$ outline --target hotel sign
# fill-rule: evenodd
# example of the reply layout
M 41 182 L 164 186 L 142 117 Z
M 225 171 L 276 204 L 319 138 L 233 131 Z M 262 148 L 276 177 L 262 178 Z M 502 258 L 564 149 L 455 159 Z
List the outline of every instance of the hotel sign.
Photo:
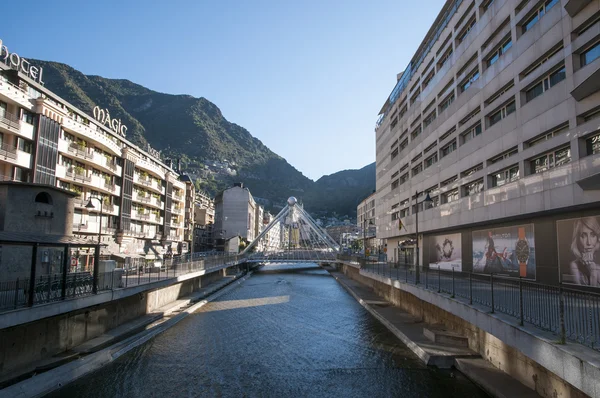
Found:
M 112 119 L 108 109 L 102 109 L 97 106 L 93 109 L 93 114 L 95 119 L 99 121 L 102 125 L 106 126 L 112 130 L 116 133 L 124 137 L 126 136 L 127 127 L 121 123 L 121 119 Z
M 43 68 L 31 65 L 29 61 L 25 58 L 21 58 L 18 54 L 14 53 L 10 53 L 7 47 L 3 43 L 0 38 L 0 59 L 8 66 L 24 74 L 33 80 L 43 85 L 44 83 L 42 79 L 43 73 Z

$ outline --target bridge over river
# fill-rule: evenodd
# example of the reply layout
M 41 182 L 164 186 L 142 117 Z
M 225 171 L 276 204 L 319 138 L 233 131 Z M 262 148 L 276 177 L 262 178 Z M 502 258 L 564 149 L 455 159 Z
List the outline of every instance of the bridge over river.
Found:
M 265 265 L 244 282 L 158 336 L 124 355 L 108 366 L 53 393 L 51 397 L 210 397 L 217 396 L 230 397 L 253 396 L 270 397 L 326 396 L 335 397 L 480 397 L 487 396 L 460 374 L 426 367 L 415 355 L 361 306 L 324 270 L 314 263 Z

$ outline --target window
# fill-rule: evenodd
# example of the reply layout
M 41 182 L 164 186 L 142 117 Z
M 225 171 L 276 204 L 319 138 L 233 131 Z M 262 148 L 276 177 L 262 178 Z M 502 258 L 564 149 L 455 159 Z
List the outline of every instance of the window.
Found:
M 444 55 L 441 56 L 439 61 L 438 64 L 438 70 L 443 67 L 453 54 L 453 49 L 451 45 Z
M 21 120 L 29 124 L 33 124 L 34 116 L 34 114 L 26 110 L 22 110 L 22 113 Z
M 464 79 L 460 86 L 461 92 L 461 93 L 467 90 L 479 77 L 479 71 L 477 67 L 475 70 L 470 73 L 468 77 Z
M 19 167 L 15 166 L 13 171 L 14 173 L 14 180 L 22 182 L 29 182 L 30 178 L 29 177 L 29 170 Z
M 514 147 L 509 150 L 502 153 L 494 157 L 489 160 L 489 163 L 492 164 L 496 163 L 500 161 L 508 158 L 518 153 L 518 147 Z
M 423 166 L 420 162 L 416 167 L 412 168 L 412 175 L 413 177 L 417 175 L 423 171 Z
M 524 33 L 530 30 L 539 20 L 544 15 L 559 1 L 557 0 L 547 0 L 538 7 L 538 8 L 533 11 L 530 15 L 521 25 Z
M 434 109 L 423 121 L 423 127 L 427 127 L 429 125 L 436 119 L 436 110 Z
M 32 152 L 32 142 L 19 137 L 18 140 L 18 149 L 24 152 L 31 154 Z
M 442 203 L 449 203 L 455 201 L 459 199 L 459 194 L 458 189 L 454 189 L 454 190 L 442 194 Z
M 392 130 L 398 123 L 398 118 L 397 116 L 393 118 L 391 122 L 390 127 Z
M 425 89 L 431 81 L 433 79 L 435 70 L 432 70 L 423 80 L 422 84 L 422 88 Z
M 401 209 L 399 213 L 399 217 L 402 218 L 404 218 L 408 216 L 409 214 L 409 210 L 411 210 L 407 207 L 408 208 Z
M 441 182 L 440 185 L 442 187 L 447 186 L 451 184 L 457 180 L 459 178 L 456 176 L 454 176 L 446 180 Z
M 436 147 L 437 145 L 437 141 L 434 141 L 433 143 L 426 148 L 423 152 L 425 154 Z
M 494 0 L 486 0 L 481 4 L 481 8 L 483 12 L 481 14 L 485 13 L 494 2 Z
M 570 147 L 563 147 L 563 148 L 547 153 L 542 156 L 536 158 L 531 161 L 531 170 L 532 174 L 540 173 L 549 169 L 552 168 L 561 166 L 570 162 L 571 158 Z
M 402 150 L 408 146 L 408 138 L 406 139 L 402 142 L 400 144 L 399 149 Z
M 472 175 L 478 171 L 482 170 L 483 168 L 483 164 L 481 163 L 461 173 L 461 177 L 467 177 Z
M 399 180 L 398 179 L 394 180 L 391 184 L 391 189 L 393 190 L 397 188 L 398 188 L 399 184 Z
M 418 91 L 412 96 L 410 100 L 410 104 L 413 105 L 417 100 L 420 94 L 420 90 L 416 90 Z
M 566 74 L 565 67 L 563 66 L 558 69 L 545 76 L 531 87 L 525 91 L 526 102 L 529 102 L 539 96 L 552 87 L 562 81 L 566 78 Z
M 489 126 L 492 126 L 500 121 L 515 111 L 516 107 L 514 99 L 507 104 L 499 109 L 493 112 L 488 116 L 489 122 Z
M 391 158 L 392 160 L 398 156 L 399 150 L 400 149 L 396 148 L 391 152 Z
M 503 54 L 509 49 L 512 47 L 512 40 L 510 36 L 510 34 L 496 49 L 489 54 L 486 60 L 486 63 L 488 67 L 492 66 L 500 57 Z
M 426 169 L 437 163 L 438 160 L 437 153 L 434 153 L 433 155 L 426 159 L 425 160 L 425 169 Z
M 419 136 L 422 130 L 421 131 L 421 126 L 419 125 L 416 130 L 414 130 L 411 134 L 411 140 L 413 140 L 418 136 Z
M 476 23 L 476 18 L 474 14 L 473 17 L 467 22 L 465 27 L 457 36 L 458 42 L 461 43 L 472 30 Z
M 439 108 L 440 112 L 442 112 L 450 106 L 454 101 L 455 97 L 454 92 L 453 92 L 449 95 L 440 103 Z
M 479 121 L 478 123 L 471 127 L 463 133 L 461 135 L 461 139 L 463 144 L 467 143 L 469 141 L 482 133 L 481 123 Z
M 506 93 L 513 87 L 514 87 L 514 81 L 512 80 L 504 86 L 499 90 L 490 96 L 484 103 L 485 107 L 489 105 Z
M 591 47 L 584 51 L 581 55 L 581 65 L 582 67 L 588 65 L 599 57 L 600 57 L 600 41 L 599 41 Z
M 568 131 L 569 127 L 568 121 L 552 129 L 541 134 L 527 142 L 528 147 L 531 147 L 545 141 L 550 139 L 564 132 Z
M 411 163 L 415 163 L 417 161 L 422 157 L 422 153 L 420 153 L 416 155 L 411 161 Z
M 391 179 L 393 179 L 399 175 L 399 171 L 398 171 L 394 173 L 393 174 L 391 177 Z
M 563 42 L 561 41 L 547 52 L 539 58 L 534 62 L 520 74 L 521 80 L 536 70 L 545 63 L 552 57 L 558 53 L 559 51 L 563 49 Z
M 479 180 L 469 183 L 464 186 L 464 190 L 465 196 L 469 196 L 483 191 L 484 189 L 483 179 L 479 179 Z
M 451 135 L 453 133 L 456 131 L 456 127 L 453 127 L 439 137 L 439 142 L 441 142 Z
M 471 112 L 465 117 L 459 121 L 459 127 L 464 125 L 465 124 L 475 116 L 480 113 L 480 108 L 479 105 L 476 109 Z
M 391 144 L 390 149 L 393 149 L 396 145 L 397 147 L 398 141 L 398 139 L 397 139 Z
M 393 221 L 398 220 L 399 216 L 399 212 L 397 211 L 395 212 L 393 212 L 391 216 L 391 220 Z
M 440 153 L 440 157 L 442 158 L 446 156 L 455 151 L 457 147 L 456 142 L 456 140 L 453 140 L 445 146 L 441 148 Z
M 587 155 L 592 155 L 600 153 L 600 133 L 597 133 L 597 134 L 591 137 L 586 140 Z
M 405 174 L 401 176 L 399 180 L 400 182 L 400 184 L 404 184 L 408 179 L 408 173 L 405 173 Z
M 492 174 L 491 178 L 492 180 L 492 187 L 499 187 L 511 182 L 515 181 L 519 179 L 519 169 L 518 165 L 515 165 L 503 170 L 496 173 Z

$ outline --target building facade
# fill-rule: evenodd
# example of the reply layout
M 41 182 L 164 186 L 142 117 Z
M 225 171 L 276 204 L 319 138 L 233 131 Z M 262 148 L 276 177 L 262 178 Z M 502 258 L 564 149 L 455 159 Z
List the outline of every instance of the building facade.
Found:
M 255 239 L 256 225 L 257 204 L 253 198 L 248 188 L 244 188 L 243 183 L 236 183 L 234 186 L 225 190 L 216 196 L 215 201 L 215 222 L 213 232 L 214 239 L 217 241 L 222 240 L 226 241 L 234 237 L 238 236 L 251 242 Z
M 72 224 L 74 237 L 100 241 L 108 246 L 101 255 L 114 255 L 123 259 L 129 257 L 153 259 L 186 251 L 191 234 L 186 237 L 189 202 L 193 203 L 193 184 L 186 184 L 174 170 L 161 161 L 159 152 L 151 149 L 143 150 L 126 139 L 126 127 L 118 120 L 109 118 L 110 109 L 94 108 L 94 116 L 86 114 L 45 88 L 41 83 L 41 70 L 28 63 L 28 69 L 23 68 L 25 60 L 13 54 L 6 59 L 19 60 L 19 64 L 0 64 L 0 174 L 3 180 L 29 182 L 54 186 L 76 193 Z M 9 51 L 0 44 L 4 56 Z
M 196 193 L 194 224 L 195 222 L 194 239 L 194 245 L 195 251 L 202 252 L 214 249 L 215 243 L 213 239 L 213 232 L 215 212 L 214 200 L 205 193 L 203 192 L 198 192 Z
M 585 0 L 448 0 L 383 106 L 376 128 L 377 177 L 376 220 L 378 237 L 387 240 L 388 256 L 397 261 L 407 257 L 426 266 L 528 278 L 546 283 L 560 282 L 600 287 L 595 269 L 600 263 L 597 237 L 600 232 L 600 59 L 600 2 Z M 423 202 L 428 193 L 432 202 Z
M 376 191 L 361 201 L 357 207 L 357 226 L 360 232 L 358 238 L 362 243 L 362 248 L 368 249 L 370 253 L 381 249 L 379 239 L 376 235 L 377 226 L 376 223 Z

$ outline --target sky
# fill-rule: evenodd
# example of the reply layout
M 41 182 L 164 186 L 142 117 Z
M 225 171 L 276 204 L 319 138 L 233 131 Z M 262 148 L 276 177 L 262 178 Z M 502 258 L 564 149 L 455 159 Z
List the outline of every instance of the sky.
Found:
M 63 62 L 86 74 L 130 80 L 155 91 L 204 97 L 218 106 L 226 119 L 243 127 L 308 177 L 315 180 L 324 175 L 347 169 L 359 169 L 375 161 L 375 125 L 379 111 L 395 85 L 397 73 L 405 69 L 443 5 L 444 0 L 421 0 L 417 2 L 404 0 L 305 0 L 301 1 L 277 0 L 234 1 L 176 0 L 165 2 L 150 2 L 146 0 L 107 0 L 99 2 L 60 0 L 29 0 L 26 5 L 15 0 L 2 5 L 3 24 L 0 28 L 0 37 L 9 50 L 23 57 Z

